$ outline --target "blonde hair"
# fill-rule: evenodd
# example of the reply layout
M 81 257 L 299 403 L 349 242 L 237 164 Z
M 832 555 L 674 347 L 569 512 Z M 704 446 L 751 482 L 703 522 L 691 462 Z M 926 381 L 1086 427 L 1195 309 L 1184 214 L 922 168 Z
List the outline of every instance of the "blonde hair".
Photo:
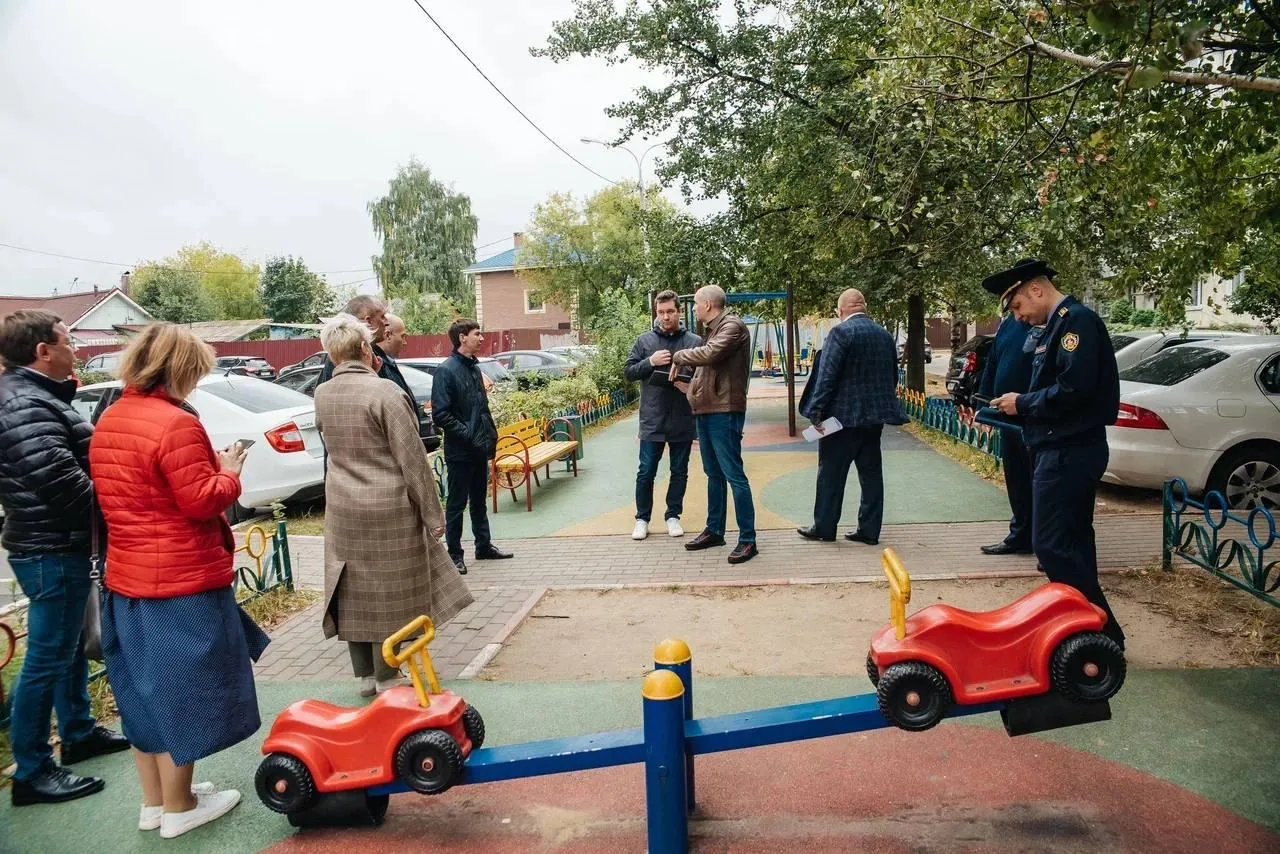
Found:
M 183 399 L 196 387 L 200 379 L 209 373 L 215 364 L 215 353 L 211 346 L 197 337 L 189 329 L 166 322 L 156 322 L 147 326 L 126 346 L 117 374 L 125 384 L 148 392 L 161 386 L 174 398 Z
M 329 320 L 322 329 L 320 336 L 322 347 L 335 365 L 349 361 L 360 361 L 363 345 L 373 344 L 373 333 L 363 321 L 348 313 L 340 313 Z

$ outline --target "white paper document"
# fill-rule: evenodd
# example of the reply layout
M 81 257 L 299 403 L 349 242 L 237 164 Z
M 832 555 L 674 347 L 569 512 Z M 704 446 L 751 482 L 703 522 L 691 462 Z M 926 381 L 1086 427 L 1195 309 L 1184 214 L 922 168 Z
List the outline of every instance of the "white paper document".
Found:
M 803 436 L 808 442 L 813 442 L 825 436 L 829 436 L 842 429 L 842 424 L 834 417 L 830 417 L 821 422 L 821 433 L 816 426 L 811 426 L 802 431 Z

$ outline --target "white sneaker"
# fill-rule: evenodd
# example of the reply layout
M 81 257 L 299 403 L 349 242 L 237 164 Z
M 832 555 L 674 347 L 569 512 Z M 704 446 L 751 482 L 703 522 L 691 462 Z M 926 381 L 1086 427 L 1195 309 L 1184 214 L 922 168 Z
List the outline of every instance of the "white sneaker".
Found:
M 375 677 L 371 676 L 361 677 L 361 685 L 359 695 L 364 698 L 373 697 L 376 692 L 376 682 Z
M 167 839 L 176 837 L 219 818 L 232 810 L 241 800 L 241 793 L 233 788 L 216 792 L 210 795 L 196 794 L 197 804 L 193 810 L 176 813 L 164 813 L 161 818 L 160 836 Z
M 632 540 L 644 540 L 648 535 L 648 522 L 644 520 L 637 520 L 632 533 Z
M 138 829 L 142 831 L 156 830 L 161 827 L 163 812 L 163 806 L 148 806 L 144 804 L 141 808 Z M 215 784 L 211 782 L 202 782 L 191 785 L 192 795 L 214 795 L 217 790 Z
M 681 537 L 685 534 L 678 518 L 673 518 L 666 519 L 666 523 L 668 534 L 672 537 Z

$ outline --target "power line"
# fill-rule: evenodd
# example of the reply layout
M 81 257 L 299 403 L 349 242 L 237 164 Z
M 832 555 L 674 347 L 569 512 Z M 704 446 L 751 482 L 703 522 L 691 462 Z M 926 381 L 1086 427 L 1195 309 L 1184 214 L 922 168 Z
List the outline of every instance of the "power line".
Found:
M 0 247 L 28 253 L 68 260 L 125 268 L 150 267 L 161 269 L 178 270 L 208 275 L 240 275 L 240 273 L 232 271 L 204 270 L 160 264 L 154 264 L 146 262 L 136 263 L 124 263 L 83 257 L 41 250 L 0 242 Z M 359 272 L 373 272 L 373 268 L 354 268 L 354 269 L 320 271 L 312 271 L 319 275 L 332 274 L 347 274 Z
M 477 250 L 482 249 L 512 240 L 512 237 L 506 237 L 487 243 L 473 247 Z
M 420 0 L 413 0 L 413 2 L 450 43 L 497 93 L 531 126 L 543 137 L 566 156 L 578 165 L 597 177 L 611 184 L 617 183 L 590 167 L 566 149 L 546 132 L 536 123 L 499 88 L 421 3 Z

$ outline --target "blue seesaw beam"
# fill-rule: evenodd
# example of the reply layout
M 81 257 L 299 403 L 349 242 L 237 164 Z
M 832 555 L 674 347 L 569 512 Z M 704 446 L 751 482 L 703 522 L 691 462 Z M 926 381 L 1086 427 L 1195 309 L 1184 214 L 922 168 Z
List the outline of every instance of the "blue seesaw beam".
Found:
M 705 754 L 872 730 L 893 726 L 880 712 L 876 695 L 872 693 L 687 721 L 685 725 L 686 748 L 692 755 Z M 463 777 L 455 785 L 484 783 L 640 763 L 646 761 L 643 729 L 636 728 L 589 735 L 493 747 L 473 751 L 466 761 Z M 1000 711 L 1004 703 L 953 706 L 948 718 Z M 371 795 L 396 794 L 410 791 L 403 783 L 396 781 L 369 789 Z

